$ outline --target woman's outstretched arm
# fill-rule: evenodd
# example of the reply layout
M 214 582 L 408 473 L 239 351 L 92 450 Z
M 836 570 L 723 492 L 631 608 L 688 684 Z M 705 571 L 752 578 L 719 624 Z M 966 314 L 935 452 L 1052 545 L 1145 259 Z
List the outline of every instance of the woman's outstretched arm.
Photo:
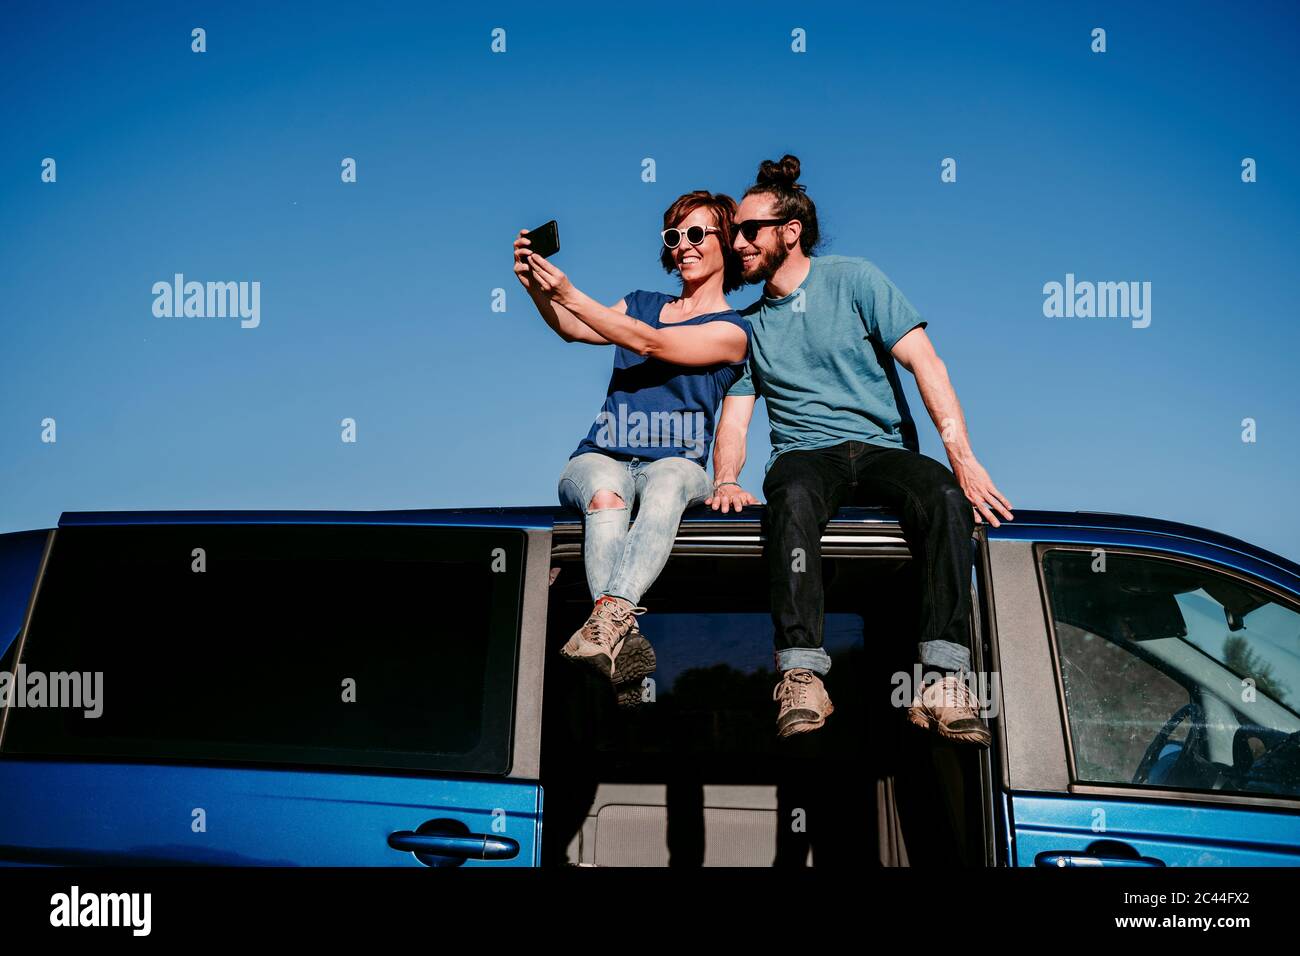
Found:
M 575 288 L 563 272 L 543 258 L 531 255 L 531 281 L 540 286 L 558 309 L 562 308 L 606 340 L 646 356 L 683 366 L 705 366 L 743 361 L 748 353 L 748 338 L 742 328 L 730 322 L 716 322 L 678 328 L 657 328 L 626 315 L 625 302 L 622 309 L 609 309 Z
M 608 345 L 610 341 L 580 320 L 567 309 L 555 303 L 538 282 L 529 264 L 530 254 L 528 250 L 529 241 L 523 238 L 527 231 L 522 229 L 514 243 L 514 270 L 518 279 L 528 293 L 539 313 L 554 332 L 567 342 L 580 342 L 597 345 Z M 610 308 L 620 314 L 626 313 L 626 303 L 622 299 Z

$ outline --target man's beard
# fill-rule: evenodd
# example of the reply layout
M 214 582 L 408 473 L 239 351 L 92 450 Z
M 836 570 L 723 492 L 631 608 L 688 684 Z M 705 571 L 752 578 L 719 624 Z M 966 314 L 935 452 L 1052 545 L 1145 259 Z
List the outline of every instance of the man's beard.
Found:
M 790 251 L 783 245 L 779 245 L 775 248 L 762 250 L 757 268 L 753 272 L 744 274 L 745 281 L 750 284 L 762 282 L 766 282 L 771 279 L 784 263 L 788 257 Z

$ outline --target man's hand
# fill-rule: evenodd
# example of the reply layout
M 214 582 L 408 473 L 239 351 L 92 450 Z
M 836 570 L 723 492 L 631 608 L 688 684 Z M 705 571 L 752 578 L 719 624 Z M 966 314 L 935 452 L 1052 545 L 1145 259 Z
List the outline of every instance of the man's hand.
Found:
M 952 460 L 954 474 L 964 493 L 973 506 L 975 521 L 981 523 L 986 520 L 995 528 L 1000 526 L 997 514 L 1009 521 L 1014 519 L 1011 503 L 999 492 L 985 469 L 971 456 L 965 460 Z
M 712 495 L 704 502 L 714 509 L 726 513 L 732 508 L 739 514 L 746 504 L 755 505 L 760 503 L 737 483 L 745 462 L 747 432 L 756 401 L 755 395 L 729 396 L 723 398 L 720 417 L 715 430 L 713 463 L 714 483 Z
M 736 483 L 728 482 L 716 486 L 712 494 L 704 503 L 709 506 L 724 513 L 728 513 L 729 509 L 733 509 L 738 513 L 742 511 L 744 505 L 756 505 L 760 503 L 756 498 Z

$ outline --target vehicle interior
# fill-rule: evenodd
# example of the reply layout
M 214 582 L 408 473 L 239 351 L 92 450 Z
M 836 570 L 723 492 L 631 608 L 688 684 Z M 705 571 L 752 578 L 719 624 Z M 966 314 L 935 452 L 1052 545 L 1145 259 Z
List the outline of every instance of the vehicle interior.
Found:
M 542 856 L 546 865 L 645 866 L 831 866 L 982 865 L 985 861 L 988 800 L 981 786 L 981 758 L 975 749 L 957 747 L 906 723 L 896 673 L 913 673 L 917 585 L 907 557 L 827 557 L 824 562 L 827 604 L 825 645 L 834 660 L 825 682 L 835 708 L 822 729 L 782 740 L 775 733 L 773 634 L 768 605 L 766 565 L 759 554 L 676 554 L 642 602 L 650 608 L 640 627 L 657 651 L 658 665 L 636 708 L 618 708 L 611 686 L 588 668 L 564 660 L 557 650 L 586 617 L 592 606 L 578 549 L 553 557 L 549 607 L 541 766 L 545 819 Z
M 1045 565 L 1078 777 L 1089 782 L 1113 782 L 1174 789 L 1300 796 L 1300 720 L 1294 698 L 1300 683 L 1300 614 L 1261 589 L 1194 564 L 1112 554 L 1105 574 L 1094 572 L 1087 552 L 1049 551 Z

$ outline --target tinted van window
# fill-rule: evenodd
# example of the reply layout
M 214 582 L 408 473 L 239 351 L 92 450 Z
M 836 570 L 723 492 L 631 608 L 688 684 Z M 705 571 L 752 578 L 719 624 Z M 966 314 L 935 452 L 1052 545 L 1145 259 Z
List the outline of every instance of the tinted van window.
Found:
M 1228 791 L 1294 797 L 1300 794 L 1300 613 L 1291 604 L 1241 578 L 1192 563 L 1139 554 L 1061 549 L 1047 551 L 1042 559 L 1068 719 L 1076 779 L 1082 782 L 1142 785 L 1192 791 Z
M 524 535 L 514 531 L 337 525 L 78 526 L 58 530 L 20 659 L 29 684 L 32 674 L 101 674 L 102 714 L 88 718 L 85 708 L 12 707 L 0 745 L 5 753 L 156 759 L 271 762 L 501 773 L 508 769 Z

